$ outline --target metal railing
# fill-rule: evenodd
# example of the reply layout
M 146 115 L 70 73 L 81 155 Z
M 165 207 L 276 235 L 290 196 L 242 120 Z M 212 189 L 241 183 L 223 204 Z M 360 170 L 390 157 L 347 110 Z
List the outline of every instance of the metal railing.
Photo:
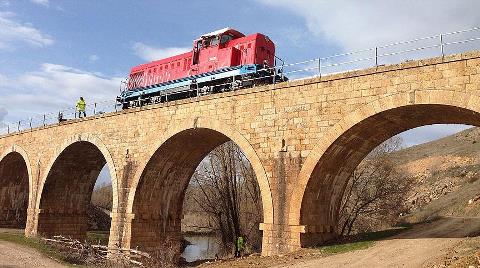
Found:
M 280 66 L 269 68 L 272 72 L 273 83 L 275 83 L 275 77 L 279 74 L 287 77 L 291 80 L 312 77 L 321 77 L 325 75 L 373 67 L 382 65 L 398 63 L 408 61 L 455 54 L 480 49 L 480 27 L 475 27 L 470 29 L 457 31 L 403 41 L 361 50 L 346 53 L 342 53 L 289 64 L 284 63 Z M 27 119 L 14 122 L 0 122 L 0 135 L 3 135 L 49 125 L 61 123 L 61 121 L 74 119 L 78 117 L 75 107 L 62 109 L 62 110 L 41 115 L 37 115 Z M 121 109 L 113 98 L 111 100 L 101 101 L 88 105 L 86 111 L 87 117 L 96 116 L 107 113 L 114 113 Z
M 13 122 L 4 123 L 0 122 L 0 135 L 3 135 L 32 129 L 56 124 L 74 119 L 79 118 L 79 115 L 75 107 L 70 107 L 61 110 L 57 112 L 52 112 L 44 114 L 35 115 L 27 119 L 17 121 Z M 96 116 L 100 115 L 119 111 L 120 109 L 115 101 L 116 100 L 106 100 L 108 101 L 93 102 L 95 103 L 86 106 L 86 110 L 85 112 L 87 117 Z
M 480 48 L 480 27 L 471 28 L 471 29 L 452 32 L 388 44 L 367 49 L 344 53 L 318 58 L 296 63 L 283 65 L 285 69 L 284 75 L 303 73 L 311 73 L 312 76 L 320 76 L 339 72 L 343 72 L 389 64 L 398 63 L 410 60 L 414 60 L 454 54 L 474 50 Z M 296 67 L 302 65 L 306 67 L 300 68 Z

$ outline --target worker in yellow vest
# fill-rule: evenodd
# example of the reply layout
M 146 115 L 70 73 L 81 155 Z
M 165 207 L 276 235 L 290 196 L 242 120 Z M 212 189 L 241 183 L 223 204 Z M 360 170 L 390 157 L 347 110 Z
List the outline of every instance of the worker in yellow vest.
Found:
M 236 241 L 235 248 L 235 257 L 242 257 L 244 249 L 245 249 L 245 241 L 243 236 L 241 235 L 239 236 L 238 236 Z
M 81 118 L 83 113 L 83 117 L 86 117 L 86 113 L 85 111 L 86 107 L 86 103 L 83 98 L 84 97 L 80 97 L 80 98 L 77 103 L 76 106 L 78 113 L 78 118 Z

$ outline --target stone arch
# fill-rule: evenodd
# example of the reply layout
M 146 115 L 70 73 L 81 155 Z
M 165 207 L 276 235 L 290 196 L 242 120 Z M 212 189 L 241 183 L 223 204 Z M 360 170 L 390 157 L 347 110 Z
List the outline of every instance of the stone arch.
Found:
M 118 209 L 118 198 L 117 175 L 116 167 L 109 151 L 102 141 L 94 135 L 86 134 L 77 134 L 67 139 L 55 150 L 52 158 L 44 170 L 41 180 L 39 184 L 38 195 L 36 199 L 37 223 L 37 233 L 46 236 L 61 234 L 81 239 L 85 238 L 87 225 L 86 214 L 86 206 L 90 201 L 91 194 L 96 181 L 101 170 L 105 164 L 108 166 L 111 178 L 113 195 L 112 206 L 113 212 Z
M 298 177 L 298 182 L 294 190 L 290 207 L 290 225 L 304 225 L 304 231 L 299 240 L 302 245 L 318 244 L 335 235 L 333 230 L 337 214 L 337 207 L 343 195 L 343 190 L 349 174 L 371 150 L 392 136 L 412 128 L 433 124 L 457 124 L 480 125 L 480 97 L 460 92 L 444 90 L 425 90 L 412 93 L 398 93 L 366 104 L 347 115 L 321 137 L 321 141 L 308 155 Z M 339 162 L 345 163 L 338 167 Z
M 135 175 L 129 194 L 127 205 L 127 214 L 133 219 L 139 220 L 143 217 L 160 221 L 162 216 L 158 214 L 149 216 L 144 214 L 140 215 L 135 214 L 135 202 L 143 202 L 138 200 L 143 197 L 136 194 L 142 186 L 142 181 L 145 176 L 150 176 L 147 174 L 150 164 L 156 161 L 164 161 L 164 165 L 153 168 L 155 171 L 166 176 L 170 173 L 174 174 L 176 172 L 171 165 L 173 160 L 185 164 L 189 159 L 193 161 L 185 167 L 185 172 L 180 172 L 182 177 L 187 178 L 187 184 L 193 172 L 204 157 L 212 150 L 219 145 L 230 140 L 237 144 L 250 162 L 257 178 L 261 194 L 263 209 L 263 217 L 264 223 L 273 224 L 273 204 L 270 186 L 264 167 L 254 149 L 245 137 L 238 132 L 234 130 L 228 125 L 215 120 L 198 117 L 197 118 L 178 122 L 174 125 L 168 128 L 157 141 L 149 154 L 149 159 L 139 167 Z M 188 136 L 193 137 L 201 137 L 205 140 L 198 140 L 196 144 L 182 144 L 190 154 L 176 155 L 169 159 L 159 159 L 163 156 L 162 150 L 165 152 L 175 147 L 175 140 L 180 141 L 188 141 Z M 129 247 L 133 244 L 140 244 L 130 240 L 139 235 L 130 232 L 135 232 L 133 224 L 130 224 L 126 236 L 130 238 L 125 246 Z M 144 241 L 146 247 L 149 247 L 148 242 Z M 180 190 L 187 185 L 183 185 L 178 189 Z M 174 232 L 179 230 L 177 229 L 171 231 Z M 195 148 L 200 148 L 197 152 Z M 157 227 L 161 227 L 158 222 Z M 169 164 L 172 169 L 167 167 Z
M 32 187 L 33 183 L 32 178 L 32 174 L 30 162 L 28 155 L 24 149 L 17 145 L 13 145 L 0 154 L 0 209 L 2 217 L 0 220 L 0 227 L 26 227 L 27 221 L 27 209 L 31 206 L 32 196 Z M 26 198 L 25 204 L 11 204 L 13 203 L 21 201 Z M 7 199 L 12 194 L 14 194 L 14 200 Z

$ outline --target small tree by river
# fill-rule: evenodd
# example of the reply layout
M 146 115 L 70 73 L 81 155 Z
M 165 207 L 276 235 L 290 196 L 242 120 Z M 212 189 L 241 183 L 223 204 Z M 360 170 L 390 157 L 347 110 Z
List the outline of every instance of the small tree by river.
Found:
M 360 164 L 351 175 L 346 187 L 340 208 L 339 219 L 339 223 L 337 227 L 337 232 L 344 236 L 354 233 L 358 233 L 378 230 L 393 225 L 398 220 L 398 216 L 407 210 L 404 205 L 408 194 L 414 182 L 412 178 L 405 177 L 397 171 L 396 166 L 391 157 L 392 153 L 400 149 L 403 143 L 402 139 L 398 137 L 394 137 L 379 146 L 370 153 Z
M 184 213 L 196 210 L 207 217 L 208 226 L 204 226 L 208 230 L 215 232 L 218 236 L 225 254 L 230 254 L 234 252 L 236 238 L 241 235 L 245 238 L 250 251 L 259 251 L 261 247 L 261 232 L 258 228 L 263 216 L 261 199 L 259 187 L 253 170 L 249 162 L 236 144 L 232 142 L 228 142 L 214 149 L 204 160 L 197 169 L 192 178 L 186 193 L 184 205 Z

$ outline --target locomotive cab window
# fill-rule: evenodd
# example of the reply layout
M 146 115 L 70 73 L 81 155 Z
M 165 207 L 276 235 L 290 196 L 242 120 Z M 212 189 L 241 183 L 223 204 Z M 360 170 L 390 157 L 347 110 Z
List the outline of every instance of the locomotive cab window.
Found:
M 211 39 L 210 45 L 212 46 L 216 46 L 218 45 L 220 40 L 219 37 L 220 36 L 215 36 L 215 37 Z
M 210 44 L 210 40 L 209 39 L 206 39 L 202 40 L 202 46 L 205 48 L 209 46 Z
M 225 34 L 227 35 L 223 35 L 221 38 L 220 43 L 223 44 L 227 43 L 234 38 L 233 37 L 233 36 L 229 34 Z

